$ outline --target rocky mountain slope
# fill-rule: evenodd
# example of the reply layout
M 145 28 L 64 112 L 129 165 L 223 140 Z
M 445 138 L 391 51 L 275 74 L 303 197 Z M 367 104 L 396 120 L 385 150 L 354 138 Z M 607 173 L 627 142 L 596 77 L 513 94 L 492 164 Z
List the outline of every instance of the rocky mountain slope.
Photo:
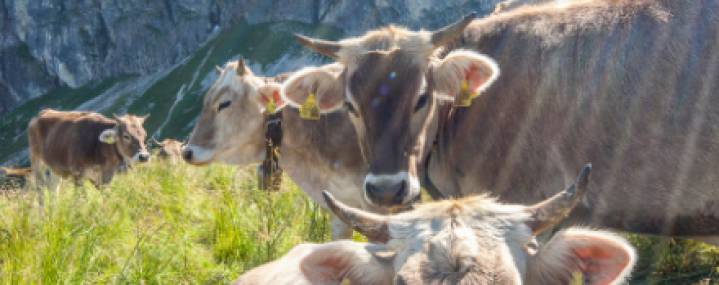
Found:
M 7 164 L 23 164 L 26 159 L 25 127 L 29 118 L 45 107 L 92 110 L 103 112 L 152 114 L 145 126 L 154 137 L 184 137 L 189 131 L 193 118 L 197 114 L 201 97 L 214 79 L 213 67 L 240 56 L 248 59 L 252 68 L 260 74 L 273 74 L 294 69 L 309 64 L 320 64 L 324 59 L 300 48 L 291 38 L 292 33 L 298 32 L 325 38 L 336 38 L 364 33 L 368 29 L 392 23 L 404 25 L 413 28 L 436 28 L 453 21 L 470 11 L 489 13 L 499 0 L 382 0 L 360 1 L 325 0 L 280 0 L 276 1 L 242 0 L 166 0 L 160 1 L 118 0 L 0 0 L 0 142 L 0 162 Z

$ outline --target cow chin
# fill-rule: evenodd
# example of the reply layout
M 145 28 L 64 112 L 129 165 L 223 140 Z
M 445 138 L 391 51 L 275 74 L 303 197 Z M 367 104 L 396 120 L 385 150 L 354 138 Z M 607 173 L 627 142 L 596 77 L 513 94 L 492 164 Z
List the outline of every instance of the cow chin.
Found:
M 209 149 L 194 145 L 186 145 L 182 150 L 182 154 L 183 158 L 186 162 L 191 164 L 200 166 L 201 165 L 205 165 L 213 162 L 215 155 L 215 150 Z M 189 151 L 190 155 L 186 155 Z

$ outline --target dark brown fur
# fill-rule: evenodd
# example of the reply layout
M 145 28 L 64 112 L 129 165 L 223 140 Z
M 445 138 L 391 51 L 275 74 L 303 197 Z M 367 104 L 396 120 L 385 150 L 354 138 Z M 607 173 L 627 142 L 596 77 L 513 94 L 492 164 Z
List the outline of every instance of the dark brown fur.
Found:
M 141 124 L 136 124 L 137 117 L 125 116 L 118 119 L 109 119 L 97 113 L 85 112 L 65 112 L 46 109 L 40 112 L 29 124 L 28 133 L 31 163 L 33 168 L 39 167 L 40 164 L 45 165 L 56 174 L 66 178 L 71 177 L 78 180 L 86 176 L 89 171 L 98 171 L 101 175 L 100 180 L 94 179 L 95 184 L 108 183 L 115 171 L 125 166 L 127 156 L 145 149 L 144 141 L 145 137 L 145 132 Z M 99 136 L 104 130 L 117 128 L 119 131 L 116 144 L 107 144 L 99 141 Z M 128 134 L 131 138 L 131 142 L 124 142 L 123 134 Z M 36 177 L 42 176 L 42 171 L 37 171 Z

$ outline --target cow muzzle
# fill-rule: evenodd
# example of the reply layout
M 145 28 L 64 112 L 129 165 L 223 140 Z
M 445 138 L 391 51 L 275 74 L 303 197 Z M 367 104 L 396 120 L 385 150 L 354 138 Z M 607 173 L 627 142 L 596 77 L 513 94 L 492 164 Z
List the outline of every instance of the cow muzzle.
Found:
M 214 151 L 201 147 L 194 145 L 185 145 L 182 149 L 181 154 L 183 159 L 188 163 L 196 165 L 201 165 L 210 163 L 214 157 Z
M 142 151 L 142 152 L 137 153 L 135 158 L 134 159 L 135 161 L 144 162 L 148 162 L 150 158 L 150 153 L 146 151 Z
M 378 175 L 371 173 L 365 177 L 364 188 L 365 199 L 372 205 L 386 207 L 401 206 L 413 201 L 419 193 L 419 183 L 416 177 L 412 177 L 406 171 L 393 174 L 386 174 Z

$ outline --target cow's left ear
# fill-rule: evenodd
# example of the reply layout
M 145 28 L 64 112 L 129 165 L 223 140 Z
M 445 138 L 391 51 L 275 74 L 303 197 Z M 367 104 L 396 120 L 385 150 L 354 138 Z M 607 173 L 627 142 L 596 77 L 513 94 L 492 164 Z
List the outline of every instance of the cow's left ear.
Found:
M 636 254 L 631 245 L 624 239 L 611 233 L 599 231 L 573 228 L 558 233 L 530 259 L 527 269 L 528 279 L 538 281 L 537 284 L 574 284 L 574 280 L 581 278 L 582 284 L 597 285 L 620 284 L 629 276 L 636 260 Z
M 450 53 L 443 59 L 433 64 L 432 74 L 438 98 L 453 101 L 460 98 L 457 96 L 464 96 L 464 99 L 471 99 L 477 96 L 487 89 L 496 79 L 499 75 L 500 71 L 496 62 L 487 56 L 472 51 L 458 50 Z
M 273 113 L 283 108 L 286 104 L 281 95 L 281 90 L 282 86 L 277 83 L 267 83 L 258 89 L 258 95 L 257 99 L 261 109 L 263 112 L 268 111 L 271 113 Z
M 102 132 L 99 136 L 99 141 L 103 143 L 110 144 L 114 144 L 117 140 L 117 131 L 113 128 L 109 129 L 107 129 Z

